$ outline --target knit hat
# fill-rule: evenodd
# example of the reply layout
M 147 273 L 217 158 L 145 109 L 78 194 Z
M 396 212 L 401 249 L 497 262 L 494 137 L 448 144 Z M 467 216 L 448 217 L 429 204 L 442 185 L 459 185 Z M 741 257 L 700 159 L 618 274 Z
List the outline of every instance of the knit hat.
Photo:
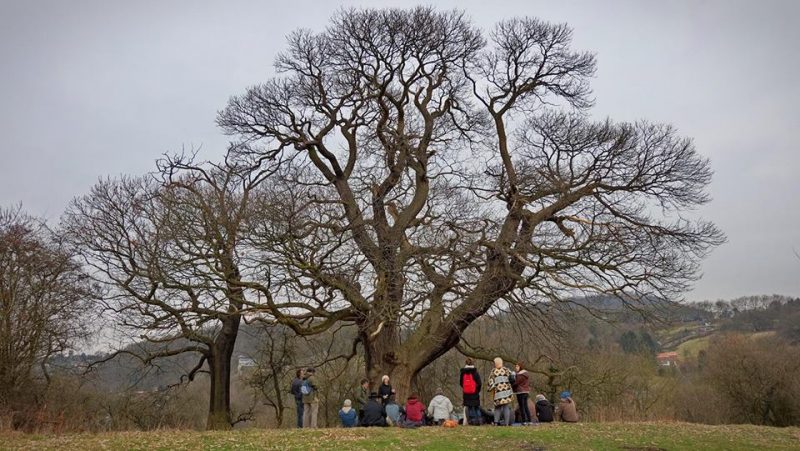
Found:
M 546 397 L 542 394 L 538 394 L 535 399 L 536 399 L 536 403 L 537 402 L 541 401 L 546 400 Z
M 352 403 L 350 399 L 345 399 L 343 405 L 345 407 L 351 407 Z
M 571 393 L 572 392 L 564 390 L 566 391 L 561 392 L 560 397 L 562 399 L 566 399 L 571 397 Z

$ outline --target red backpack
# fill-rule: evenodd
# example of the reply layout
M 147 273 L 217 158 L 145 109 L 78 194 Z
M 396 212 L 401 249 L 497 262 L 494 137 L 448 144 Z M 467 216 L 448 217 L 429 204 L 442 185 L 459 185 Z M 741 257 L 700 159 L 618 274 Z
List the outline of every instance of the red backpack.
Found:
M 475 380 L 471 373 L 465 373 L 463 379 L 463 390 L 464 394 L 472 394 L 476 393 L 477 388 Z

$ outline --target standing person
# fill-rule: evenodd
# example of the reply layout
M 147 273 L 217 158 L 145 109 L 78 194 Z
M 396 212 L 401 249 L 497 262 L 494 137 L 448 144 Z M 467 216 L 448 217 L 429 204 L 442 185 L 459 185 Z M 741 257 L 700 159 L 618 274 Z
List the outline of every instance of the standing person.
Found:
M 494 405 L 494 420 L 496 425 L 503 425 L 510 426 L 512 418 L 510 405 L 512 402 L 513 392 L 511 382 L 511 371 L 503 365 L 503 359 L 497 356 L 494 360 L 494 367 L 489 376 L 487 389 L 492 392 Z
M 563 391 L 560 395 L 560 401 L 556 411 L 556 417 L 559 421 L 575 423 L 579 421 L 576 405 L 574 401 L 571 397 L 571 393 L 568 391 Z
M 318 392 L 319 388 L 314 377 L 315 375 L 315 368 L 308 368 L 305 372 L 305 379 L 301 387 L 302 397 L 304 407 L 303 428 L 316 428 L 318 416 L 319 404 Z
M 388 375 L 384 375 L 382 378 L 382 383 L 379 389 L 378 393 L 384 405 L 385 405 L 388 400 L 391 396 L 393 392 L 392 386 L 390 384 L 390 379 Z
M 431 400 L 427 410 L 429 415 L 433 417 L 433 421 L 438 425 L 440 425 L 446 420 L 450 419 L 451 413 L 453 410 L 452 402 L 445 396 L 441 388 L 436 388 L 436 394 L 432 400 Z
M 543 394 L 538 394 L 536 397 L 535 410 L 537 418 L 540 423 L 548 423 L 553 421 L 554 417 L 554 412 L 553 406 L 546 398 Z
M 411 427 L 424 425 L 425 406 L 418 398 L 416 394 L 411 394 L 408 398 L 405 408 L 406 416 L 406 421 L 403 426 L 411 426 Z
M 463 396 L 463 404 L 466 409 L 466 416 L 464 424 L 476 424 L 478 425 L 482 423 L 482 416 L 480 410 L 480 392 L 482 385 L 481 379 L 472 358 L 466 358 L 465 365 L 460 371 L 460 379 L 459 383 L 462 388 Z
M 343 406 L 338 413 L 342 427 L 347 428 L 351 428 L 357 425 L 358 420 L 356 412 L 351 406 L 351 400 L 347 399 L 343 402 Z
M 361 427 L 383 427 L 387 426 L 386 419 L 386 414 L 383 404 L 379 401 L 380 397 L 377 393 L 371 393 L 368 401 L 364 408 L 364 412 L 363 419 L 361 423 Z
M 303 398 L 301 388 L 304 381 L 304 373 L 303 369 L 298 369 L 296 372 L 296 377 L 292 380 L 291 385 L 290 392 L 294 397 L 296 405 L 297 415 L 297 428 L 303 428 L 304 410 Z
M 531 413 L 528 404 L 528 399 L 530 391 L 529 384 L 529 375 L 525 369 L 523 362 L 517 362 L 515 366 L 515 377 L 512 385 L 513 391 L 517 398 L 520 414 L 520 422 L 524 425 L 531 425 Z
M 369 390 L 369 379 L 362 377 L 360 385 L 356 390 L 356 408 L 359 420 L 359 422 L 363 420 L 364 408 L 368 402 L 370 393 Z

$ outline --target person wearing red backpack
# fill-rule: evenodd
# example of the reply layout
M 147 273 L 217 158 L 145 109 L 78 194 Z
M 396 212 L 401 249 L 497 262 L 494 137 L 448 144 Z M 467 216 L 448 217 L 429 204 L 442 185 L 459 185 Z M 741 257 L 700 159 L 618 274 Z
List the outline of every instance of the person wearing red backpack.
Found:
M 482 421 L 482 417 L 480 409 L 480 392 L 482 384 L 481 379 L 477 370 L 474 365 L 473 359 L 467 358 L 464 366 L 460 371 L 460 384 L 463 394 L 463 403 L 466 409 L 466 418 L 465 424 L 481 425 Z

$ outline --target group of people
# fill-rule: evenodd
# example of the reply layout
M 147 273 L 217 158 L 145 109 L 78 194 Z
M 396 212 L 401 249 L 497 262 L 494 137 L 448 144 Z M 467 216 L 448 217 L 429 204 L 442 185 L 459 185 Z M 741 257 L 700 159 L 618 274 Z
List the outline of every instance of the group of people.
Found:
M 320 400 L 319 398 L 320 386 L 316 376 L 316 370 L 313 368 L 297 369 L 296 376 L 291 382 L 290 393 L 294 398 L 296 403 L 297 417 L 297 428 L 317 428 L 317 424 Z
M 388 375 L 384 375 L 377 391 L 371 391 L 369 380 L 364 378 L 356 390 L 355 403 L 349 399 L 345 400 L 338 414 L 342 427 L 382 427 L 386 426 L 415 427 L 426 425 L 441 425 L 449 421 L 458 421 L 472 425 L 492 424 L 499 425 L 545 423 L 554 421 L 577 422 L 579 418 L 576 405 L 569 391 L 562 392 L 556 407 L 542 394 L 538 394 L 532 401 L 529 375 L 522 362 L 517 362 L 513 371 L 504 366 L 503 360 L 499 357 L 494 359 L 494 367 L 489 374 L 486 387 L 492 399 L 493 411 L 489 412 L 481 407 L 482 380 L 471 358 L 467 358 L 464 367 L 460 369 L 459 382 L 462 391 L 464 411 L 462 416 L 455 412 L 453 403 L 445 396 L 441 387 L 437 389 L 427 408 L 417 394 L 412 393 L 402 406 L 398 404 Z M 292 381 L 291 392 L 295 397 L 297 408 L 297 427 L 316 428 L 319 405 L 319 387 L 313 368 L 297 371 L 297 377 Z M 517 409 L 511 410 L 516 399 Z
M 579 418 L 576 405 L 569 391 L 561 392 L 559 405 L 555 406 L 542 394 L 538 394 L 533 402 L 530 398 L 530 377 L 522 362 L 516 362 L 514 372 L 505 366 L 502 358 L 496 357 L 494 361 L 494 367 L 488 375 L 487 388 L 491 395 L 494 408 L 491 415 L 481 407 L 480 393 L 482 386 L 481 378 L 471 358 L 466 359 L 465 366 L 461 369 L 459 383 L 462 389 L 466 424 L 477 425 L 491 423 L 498 425 L 509 425 L 516 423 L 523 425 L 551 422 L 555 419 L 565 422 L 577 422 Z M 516 398 L 517 407 L 513 412 L 511 406 Z

